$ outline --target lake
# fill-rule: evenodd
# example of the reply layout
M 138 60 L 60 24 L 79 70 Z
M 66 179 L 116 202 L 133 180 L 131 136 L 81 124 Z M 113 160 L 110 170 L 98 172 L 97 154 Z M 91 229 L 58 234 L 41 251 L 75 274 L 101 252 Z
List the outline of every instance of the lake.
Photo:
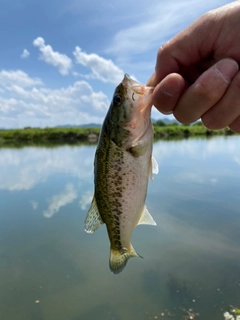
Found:
M 146 203 L 149 211 L 157 223 L 157 226 L 142 225 L 133 230 L 132 242 L 135 249 L 145 259 L 130 259 L 124 271 L 118 275 L 113 275 L 108 268 L 109 244 L 105 225 L 90 236 L 84 230 L 84 222 L 93 193 L 93 160 L 96 146 L 31 147 L 19 148 L 0 148 L 0 317 L 4 320 L 108 320 L 187 319 L 187 310 L 201 314 L 196 319 L 224 320 L 223 313 L 228 310 L 229 305 L 240 307 L 240 136 L 206 139 L 190 139 L 175 141 L 159 141 L 154 144 L 154 155 L 159 165 L 159 174 L 154 176 L 154 182 L 149 182 L 148 194 Z

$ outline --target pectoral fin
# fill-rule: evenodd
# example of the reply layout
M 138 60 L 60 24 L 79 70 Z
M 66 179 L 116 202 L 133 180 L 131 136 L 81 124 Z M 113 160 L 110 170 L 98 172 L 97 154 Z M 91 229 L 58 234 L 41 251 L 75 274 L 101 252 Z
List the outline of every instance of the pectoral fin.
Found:
M 159 169 L 158 168 L 158 164 L 155 158 L 152 155 L 149 168 L 149 174 L 150 178 L 153 182 L 154 179 L 153 176 L 153 172 L 155 174 L 158 174 Z
M 143 214 L 142 215 L 138 223 L 138 225 L 140 224 L 155 225 L 156 225 L 156 223 L 149 212 L 146 206 L 144 206 Z
M 147 145 L 137 144 L 135 145 L 128 149 L 128 150 L 134 157 L 138 157 L 143 155 L 145 154 L 147 149 Z
M 84 228 L 87 233 L 93 233 L 105 222 L 103 222 L 98 210 L 97 204 L 94 196 L 89 210 L 85 221 L 85 226 Z

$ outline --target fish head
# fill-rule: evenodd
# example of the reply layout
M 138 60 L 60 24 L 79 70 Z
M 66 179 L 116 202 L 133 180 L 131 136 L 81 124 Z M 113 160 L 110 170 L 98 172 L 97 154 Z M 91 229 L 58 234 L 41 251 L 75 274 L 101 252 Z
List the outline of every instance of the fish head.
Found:
M 131 78 L 127 75 L 125 75 L 122 81 L 115 90 L 107 116 L 108 122 L 109 135 L 114 142 L 119 146 L 128 149 L 142 137 L 143 137 L 148 130 L 150 126 L 152 127 L 150 116 L 151 114 L 153 87 L 149 87 L 139 83 Z

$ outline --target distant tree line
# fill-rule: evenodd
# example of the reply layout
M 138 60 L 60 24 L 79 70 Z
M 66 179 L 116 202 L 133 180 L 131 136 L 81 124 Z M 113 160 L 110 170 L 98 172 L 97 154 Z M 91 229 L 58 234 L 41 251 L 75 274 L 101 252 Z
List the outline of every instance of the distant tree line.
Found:
M 69 144 L 88 143 L 96 143 L 100 132 L 100 127 L 82 128 L 77 127 L 57 128 L 36 128 L 26 127 L 23 129 L 0 130 L 0 146 L 14 144 L 40 144 L 53 143 L 60 144 L 65 143 Z M 229 127 L 219 130 L 209 130 L 199 121 L 190 125 L 179 124 L 176 120 L 170 123 L 166 123 L 161 120 L 157 120 L 154 124 L 154 138 L 157 139 L 180 138 L 185 138 L 191 136 L 202 136 L 225 135 L 231 135 L 235 133 L 228 128 Z

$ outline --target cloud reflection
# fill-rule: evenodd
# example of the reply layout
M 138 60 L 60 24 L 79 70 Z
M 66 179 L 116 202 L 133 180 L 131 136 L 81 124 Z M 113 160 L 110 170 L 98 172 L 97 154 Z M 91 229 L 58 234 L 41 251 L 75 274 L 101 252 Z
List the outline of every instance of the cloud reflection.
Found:
M 162 158 L 169 157 L 173 156 L 176 153 L 182 156 L 189 157 L 193 159 L 205 159 L 211 156 L 217 155 L 222 156 L 222 155 L 230 157 L 234 161 L 240 163 L 240 150 L 238 146 L 240 142 L 240 136 L 235 136 L 233 137 L 219 137 L 208 139 L 187 139 L 174 141 L 161 141 L 157 142 L 154 146 L 154 153 L 156 157 L 160 162 Z
M 169 175 L 174 175 L 173 178 L 174 182 L 185 182 L 201 184 L 210 184 L 215 185 L 220 182 L 221 179 L 240 176 L 238 165 L 240 165 L 240 151 L 239 147 L 240 139 L 239 135 L 232 137 L 219 137 L 208 139 L 188 139 L 177 141 L 159 141 L 154 146 L 154 155 L 159 165 L 159 172 L 161 176 L 161 170 L 168 170 Z
M 92 183 L 93 167 L 93 162 L 95 146 L 91 147 L 88 146 L 76 147 L 65 146 L 57 148 L 41 148 L 29 147 L 21 149 L 12 149 L 4 148 L 0 149 L 0 189 L 14 191 L 29 190 L 42 183 L 44 183 L 53 175 L 66 174 L 70 176 L 79 178 L 80 184 Z M 192 139 L 177 141 L 161 141 L 154 144 L 154 155 L 159 164 L 161 175 L 161 167 L 163 164 L 168 166 L 172 172 L 174 167 L 181 166 L 189 174 L 184 174 L 184 178 L 192 182 L 196 182 L 200 183 L 205 182 L 216 183 L 220 172 L 221 175 L 237 174 L 235 168 L 231 169 L 231 164 L 240 165 L 240 149 L 238 148 L 240 140 L 240 136 L 236 136 L 227 138 L 220 137 L 207 140 L 205 139 Z M 211 176 L 203 176 L 208 170 L 212 170 Z M 82 199 L 79 205 L 84 207 L 84 199 Z M 209 160 L 208 166 L 203 161 Z M 230 164 L 227 167 L 225 160 Z M 84 197 L 90 197 L 90 195 L 84 195 Z M 178 179 L 183 177 L 175 177 Z
M 214 177 L 209 178 L 208 176 L 204 176 L 195 172 L 180 172 L 174 176 L 174 181 L 177 182 L 190 182 L 200 184 L 206 184 L 210 183 L 214 185 L 215 184 L 218 182 L 218 179 Z
M 21 149 L 12 149 L 4 148 L 0 149 L 0 189 L 5 190 L 17 191 L 24 190 L 29 190 L 33 188 L 38 184 L 46 182 L 49 178 L 55 174 L 67 174 L 81 179 L 81 183 L 90 178 L 93 173 L 93 159 L 95 147 L 61 147 L 52 149 L 50 148 L 41 148 L 29 147 Z
M 226 230 L 222 230 L 222 232 L 216 229 L 202 228 L 198 225 L 194 225 L 186 219 L 187 220 L 182 219 L 179 217 L 175 217 L 166 213 L 162 213 L 155 219 L 160 228 L 160 232 L 163 232 L 169 236 L 174 241 L 176 241 L 176 246 L 172 249 L 178 251 L 180 246 L 188 246 L 188 250 L 191 251 L 192 250 L 197 253 L 203 252 L 212 256 L 219 256 L 238 261 L 240 253 L 240 249 L 237 243 L 234 245 L 232 240 L 231 231 L 232 229 L 228 227 L 230 231 Z M 206 216 L 205 218 L 206 222 L 207 220 Z
M 35 210 L 39 209 L 38 208 L 38 202 L 34 201 L 31 201 L 32 208 Z
M 55 195 L 51 197 L 48 209 L 44 211 L 43 212 L 44 217 L 49 218 L 50 218 L 59 211 L 60 208 L 66 205 L 71 203 L 77 198 L 77 194 L 72 184 L 67 184 L 69 185 L 66 185 L 65 189 L 62 193 Z
M 79 202 L 80 206 L 82 210 L 86 210 L 89 206 L 92 200 L 93 196 L 93 192 L 89 190 L 82 194 L 81 198 Z

